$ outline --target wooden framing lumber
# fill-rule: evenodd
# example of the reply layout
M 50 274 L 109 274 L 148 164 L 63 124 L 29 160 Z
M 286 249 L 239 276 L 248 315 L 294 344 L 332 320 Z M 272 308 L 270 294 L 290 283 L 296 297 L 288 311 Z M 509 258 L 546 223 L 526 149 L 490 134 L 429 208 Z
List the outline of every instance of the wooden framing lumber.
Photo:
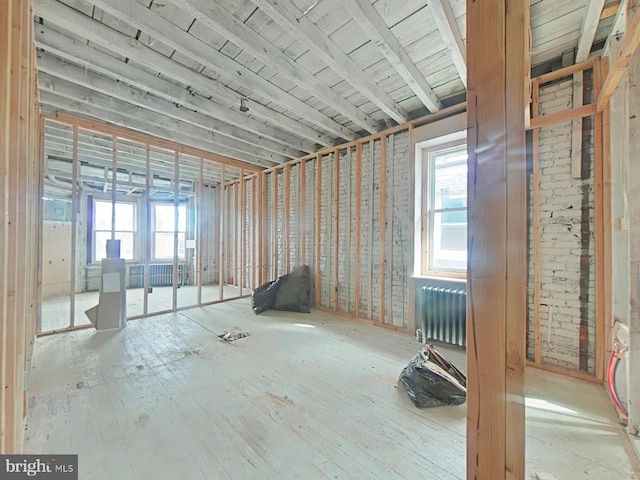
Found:
M 177 151 L 174 154 L 174 229 L 173 252 L 173 280 L 172 285 L 173 291 L 172 308 L 174 311 L 177 307 L 178 293 L 177 291 L 179 278 L 178 271 L 178 248 L 179 236 L 178 232 L 179 228 L 179 189 L 180 167 L 180 163 L 179 159 L 180 155 Z M 114 180 L 116 176 L 114 171 Z M 114 196 L 115 194 L 115 185 L 114 187 Z
M 300 162 L 299 180 L 300 178 L 300 204 L 298 221 L 300 226 L 301 246 L 301 250 L 300 254 L 301 264 L 308 264 L 308 261 L 306 257 L 306 240 L 307 232 L 306 223 L 307 219 L 306 210 L 306 161 L 304 160 Z
M 469 263 L 467 285 L 468 298 L 467 437 L 467 477 L 479 480 L 524 479 L 525 408 L 524 403 L 525 325 L 527 299 L 526 250 L 526 165 L 523 85 L 526 77 L 525 38 L 528 3 L 503 0 L 488 0 L 481 2 L 467 0 L 468 114 L 468 146 L 469 166 L 468 207 Z
M 339 288 L 339 277 L 338 273 L 339 263 L 339 174 L 340 170 L 339 165 L 340 153 L 337 148 L 334 152 L 334 161 L 335 165 L 333 174 L 334 180 L 334 194 L 333 198 L 334 206 L 334 236 L 333 240 L 334 244 L 333 259 L 333 283 L 334 287 L 333 306 L 334 311 L 338 311 L 338 306 L 339 296 L 338 292 Z
M 611 327 L 613 326 L 612 275 L 612 253 L 613 243 L 612 220 L 611 216 L 612 212 L 612 205 L 611 188 L 612 178 L 611 139 L 611 119 L 610 104 L 607 104 L 602 113 L 603 117 L 602 133 L 603 137 L 602 171 L 603 225 L 603 235 L 602 239 L 604 256 L 603 279 L 603 283 L 604 295 L 603 299 L 604 307 L 604 357 L 606 360 L 610 356 L 612 347 L 611 334 Z M 602 76 L 606 78 L 609 68 L 608 58 L 604 58 L 601 63 L 602 71 Z
M 355 221 L 355 241 L 356 245 L 355 254 L 355 317 L 360 317 L 360 290 L 361 286 L 360 269 L 361 234 L 361 220 L 360 215 L 362 203 L 361 199 L 362 193 L 362 180 L 361 176 L 362 154 L 362 143 L 356 143 L 356 199 L 355 212 L 356 216 Z
M 218 255 L 218 263 L 219 277 L 218 281 L 219 291 L 219 301 L 224 300 L 224 293 L 223 295 L 225 276 L 225 265 L 227 262 L 227 257 L 225 254 L 225 249 L 227 242 L 225 238 L 227 229 L 225 227 L 227 216 L 225 212 L 226 203 L 225 198 L 225 170 L 226 166 L 223 163 L 221 174 L 221 181 L 219 185 L 219 194 L 218 217 L 217 230 L 218 246 L 219 250 Z
M 272 191 L 273 197 L 272 201 L 273 205 L 272 233 L 273 265 L 273 272 L 272 279 L 274 280 L 278 278 L 280 272 L 279 269 L 279 259 L 278 250 L 279 246 L 278 235 L 278 205 L 279 201 L 278 196 L 278 170 L 274 170 L 272 175 L 273 177 L 273 182 Z
M 240 221 L 239 236 L 238 243 L 239 241 L 239 269 L 236 274 L 239 278 L 239 293 L 241 297 L 247 273 L 245 252 L 246 246 L 246 240 L 245 236 L 246 232 L 246 181 L 244 177 L 244 172 L 241 168 L 240 173 L 240 179 L 236 190 L 239 191 L 239 205 L 238 218 L 236 222 Z
M 284 196 L 284 235 L 285 241 L 284 245 L 285 265 L 285 273 L 290 273 L 290 261 L 291 251 L 290 247 L 291 229 L 290 207 L 291 197 L 291 165 L 287 164 L 284 168 L 284 185 L 285 189 Z
M 603 8 L 600 17 L 600 21 L 614 16 L 617 12 L 621 4 L 621 0 L 613 0 L 615 1 L 605 4 Z
M 146 172 L 145 179 L 145 190 L 144 194 L 145 212 L 144 230 L 147 235 L 149 235 L 151 231 L 151 213 L 150 190 L 151 182 L 150 159 L 150 148 L 149 144 L 145 144 L 145 168 Z M 145 238 L 144 255 L 144 281 L 143 304 L 143 315 L 148 314 L 148 296 L 150 276 L 149 265 L 151 258 L 151 247 L 152 243 L 150 238 Z
M 605 377 L 605 360 L 604 355 L 606 348 L 604 344 L 605 332 L 605 318 L 606 314 L 604 301 L 605 295 L 605 285 L 604 264 L 605 260 L 604 239 L 603 180 L 603 115 L 601 110 L 594 115 L 594 151 L 593 166 L 594 172 L 595 254 L 596 285 L 595 300 L 596 307 L 595 324 L 595 377 L 603 381 Z M 598 98 L 602 83 L 601 63 L 597 62 L 594 67 L 594 87 L 595 97 Z
M 540 364 L 542 360 L 540 323 L 541 317 L 540 306 L 541 290 L 541 267 L 540 263 L 541 255 L 541 230 L 540 219 L 541 215 L 540 194 L 539 140 L 540 130 L 537 128 L 532 131 L 532 195 L 531 195 L 533 206 L 533 242 L 534 274 L 533 284 L 534 292 L 534 360 L 536 364 Z M 533 83 L 533 106 L 532 113 L 534 117 L 538 115 L 539 103 L 539 84 L 536 79 Z
M 322 182 L 322 156 L 319 152 L 316 157 L 316 167 L 317 171 L 316 180 L 316 218 L 315 241 L 316 251 L 315 258 L 316 262 L 315 283 L 315 301 L 316 307 L 321 307 L 321 267 L 320 254 L 321 224 Z
M 415 179 L 416 161 L 415 156 L 416 152 L 413 140 L 414 128 L 410 125 L 409 132 L 409 162 L 408 166 L 409 174 L 409 224 L 408 229 L 409 249 L 407 257 L 408 259 L 408 269 L 409 277 L 407 282 L 408 286 L 407 327 L 411 335 L 415 335 L 416 329 L 415 306 L 416 299 L 415 284 L 413 272 L 415 260 L 415 247 L 414 243 L 415 235 L 415 189 Z M 393 193 L 393 184 L 391 190 Z M 384 264 L 382 268 L 384 271 Z
M 260 237 L 259 241 L 261 258 L 260 263 L 260 283 L 263 284 L 267 282 L 268 274 L 268 243 L 266 239 L 268 233 L 267 216 L 267 173 L 260 173 L 261 181 L 261 200 L 260 211 L 261 215 L 260 222 Z
M 582 118 L 594 115 L 596 111 L 596 107 L 595 104 L 589 104 L 583 106 L 546 115 L 534 117 L 531 120 L 528 130 L 532 130 L 536 128 L 540 128 L 559 123 L 575 119 Z
M 374 263 L 373 258 L 373 243 L 374 233 L 373 229 L 374 217 L 374 210 L 373 206 L 374 202 L 375 176 L 375 159 L 374 150 L 375 140 L 369 140 L 369 157 L 368 161 L 370 176 L 369 201 L 369 219 L 368 217 L 369 230 L 368 241 L 369 239 L 368 252 L 369 267 L 368 270 L 368 283 L 367 290 L 368 300 L 367 305 L 368 309 L 367 314 L 367 318 L 372 319 L 372 315 L 374 296 L 372 287 L 373 267 Z
M 597 111 L 601 112 L 605 108 L 618 85 L 637 49 L 640 44 L 640 11 L 636 11 L 624 37 L 618 54 L 611 65 L 597 97 Z
M 202 304 L 202 288 L 203 270 L 204 230 L 203 226 L 204 214 L 204 184 L 203 180 L 204 174 L 204 160 L 201 156 L 199 159 L 199 177 L 196 201 L 196 224 L 198 227 L 196 242 L 197 240 L 196 248 L 197 282 L 197 303 L 198 305 Z M 208 248 L 206 252 L 210 252 Z
M 385 324 L 385 299 L 386 295 L 385 284 L 385 249 L 386 227 L 386 206 L 387 184 L 386 174 L 387 156 L 387 137 L 382 135 L 381 140 L 381 159 L 380 200 L 380 262 L 380 309 L 379 320 L 381 324 Z M 412 142 L 410 140 L 409 144 L 411 149 Z M 410 234 L 409 238 L 412 238 Z
M 590 58 L 584 61 L 574 64 L 536 77 L 531 80 L 536 80 L 541 85 L 565 77 L 572 76 L 574 73 L 592 68 L 596 60 L 595 58 Z
M 73 126 L 73 153 L 72 162 L 71 211 L 71 254 L 70 281 L 70 315 L 69 324 L 71 327 L 75 326 L 76 274 L 77 266 L 77 213 L 79 201 L 77 188 L 78 170 L 77 146 L 78 134 L 78 126 Z
M 467 84 L 466 51 L 466 46 L 459 29 L 449 0 L 433 0 L 429 5 L 436 24 L 440 32 L 451 55 L 460 79 L 466 88 Z

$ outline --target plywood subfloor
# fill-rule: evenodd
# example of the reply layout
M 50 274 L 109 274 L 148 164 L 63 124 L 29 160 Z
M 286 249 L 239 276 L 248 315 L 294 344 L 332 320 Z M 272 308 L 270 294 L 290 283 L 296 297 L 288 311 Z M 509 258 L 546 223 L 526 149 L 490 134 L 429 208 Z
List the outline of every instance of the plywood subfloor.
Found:
M 41 332 L 48 332 L 68 328 L 70 324 L 70 295 L 62 295 L 46 299 L 42 303 L 42 327 Z M 173 300 L 173 287 L 169 286 L 153 287 L 152 292 L 148 294 L 148 314 L 172 310 Z M 86 325 L 91 323 L 84 312 L 97 304 L 99 297 L 99 291 L 76 293 L 74 314 L 75 326 Z M 127 290 L 127 317 L 143 315 L 144 311 L 144 288 L 132 288 Z M 181 286 L 177 291 L 177 308 L 183 308 L 197 305 L 197 286 Z M 219 285 L 214 285 L 202 286 L 201 298 L 203 303 L 219 301 Z M 223 299 L 235 298 L 241 295 L 239 287 L 228 285 L 223 285 Z M 250 290 L 244 288 L 243 295 L 250 294 Z
M 396 382 L 399 373 L 420 346 L 408 335 L 314 311 L 310 315 L 274 312 L 253 316 L 247 299 L 129 322 L 124 332 L 75 331 L 39 338 L 34 361 L 26 441 L 26 453 L 79 453 L 80 477 L 85 480 L 106 479 L 350 479 L 423 479 L 456 480 L 465 478 L 465 406 L 416 409 Z M 634 479 L 623 432 L 601 387 L 533 370 L 527 375 L 527 479 L 537 472 L 552 472 L 558 480 L 603 478 Z M 235 326 L 250 332 L 250 336 L 229 344 L 221 342 L 216 335 Z M 449 359 L 462 368 L 465 360 L 462 350 L 439 348 Z

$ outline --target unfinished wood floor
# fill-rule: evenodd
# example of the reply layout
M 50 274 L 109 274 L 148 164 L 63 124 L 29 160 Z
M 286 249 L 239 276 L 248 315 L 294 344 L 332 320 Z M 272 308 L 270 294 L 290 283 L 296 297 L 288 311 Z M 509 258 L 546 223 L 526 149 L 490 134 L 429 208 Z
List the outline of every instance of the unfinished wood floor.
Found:
M 26 453 L 79 453 L 81 479 L 347 479 L 420 479 L 456 480 L 465 478 L 465 405 L 418 410 L 396 384 L 399 372 L 419 348 L 418 342 L 406 335 L 316 311 L 309 315 L 274 312 L 254 316 L 247 299 L 130 322 L 121 332 L 76 331 L 39 338 L 35 354 L 26 437 Z M 601 387 L 532 370 L 527 375 L 527 479 L 537 472 L 552 472 L 557 479 L 635 479 L 622 430 Z M 229 344 L 218 341 L 218 334 L 235 326 L 250 332 L 251 336 Z M 459 367 L 464 367 L 464 353 L 458 349 L 438 348 Z

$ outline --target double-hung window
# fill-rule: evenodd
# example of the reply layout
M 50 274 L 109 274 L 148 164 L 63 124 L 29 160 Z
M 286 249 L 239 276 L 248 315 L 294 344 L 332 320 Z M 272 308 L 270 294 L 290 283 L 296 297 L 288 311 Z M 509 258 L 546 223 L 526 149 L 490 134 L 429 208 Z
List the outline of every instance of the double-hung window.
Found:
M 120 249 L 120 257 L 126 260 L 135 260 L 135 239 L 137 230 L 136 213 L 136 204 L 132 202 L 124 202 L 118 201 L 114 204 L 115 210 L 115 221 L 114 238 L 121 240 Z M 101 200 L 93 200 L 93 244 L 92 260 L 97 262 L 106 257 L 106 241 L 112 238 L 112 205 L 111 201 Z
M 175 220 L 175 208 L 174 204 L 168 203 L 164 204 L 156 202 L 153 206 L 153 216 L 152 223 L 153 227 L 152 236 L 153 246 L 152 250 L 153 254 L 153 260 L 172 260 L 174 257 L 174 241 L 176 229 Z M 178 259 L 185 258 L 186 217 L 186 205 L 182 204 L 178 206 Z
M 428 181 L 426 206 L 427 242 L 426 248 L 427 274 L 444 274 L 465 275 L 467 267 L 467 149 L 464 143 L 459 142 L 455 144 L 444 145 L 424 150 L 423 161 L 427 162 L 426 168 Z

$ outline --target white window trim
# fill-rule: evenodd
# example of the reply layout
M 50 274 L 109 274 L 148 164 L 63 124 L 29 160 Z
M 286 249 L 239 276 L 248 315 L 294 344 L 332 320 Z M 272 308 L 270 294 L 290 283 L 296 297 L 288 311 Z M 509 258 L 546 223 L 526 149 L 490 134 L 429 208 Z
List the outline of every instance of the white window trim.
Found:
M 97 258 L 96 231 L 107 232 L 106 230 L 100 230 L 96 229 L 96 209 L 95 207 L 96 203 L 106 203 L 111 204 L 112 200 L 111 196 L 94 195 L 92 197 L 93 206 L 91 214 L 92 214 L 91 243 L 91 264 L 99 264 L 102 259 Z M 139 251 L 138 245 L 139 229 L 139 203 L 137 199 L 123 199 L 123 197 L 117 197 L 115 201 L 116 204 L 132 204 L 134 207 L 134 230 L 130 232 L 133 233 L 134 251 L 134 257 L 131 259 L 124 259 L 129 263 L 139 261 Z
M 170 257 L 156 257 L 156 233 L 170 233 L 175 235 L 175 230 L 170 231 L 160 230 L 155 230 L 156 220 L 156 208 L 158 205 L 175 207 L 174 202 L 164 202 L 156 201 L 151 203 L 151 218 L 150 231 L 151 255 L 150 262 L 165 262 L 169 261 L 173 262 L 173 255 Z M 189 212 L 188 203 L 184 202 L 178 204 L 178 207 L 184 207 L 185 211 L 185 221 L 186 223 L 184 232 L 178 231 L 178 235 L 182 232 L 185 236 L 185 255 L 186 253 L 187 230 L 189 229 L 189 220 L 188 216 Z M 178 261 L 183 260 L 179 255 L 178 257 Z
M 467 130 L 460 130 L 415 143 L 415 190 L 414 243 L 414 254 L 413 277 L 433 277 L 459 279 L 466 279 L 468 272 L 459 270 L 434 270 L 429 268 L 431 262 L 428 256 L 431 252 L 425 252 L 425 245 L 423 241 L 423 234 L 430 235 L 430 226 L 428 221 L 429 213 L 427 209 L 428 203 L 428 197 L 432 189 L 426 186 L 431 184 L 429 180 L 424 186 L 425 179 L 431 178 L 427 170 L 428 166 L 424 159 L 425 153 L 439 151 L 467 144 Z M 427 240 L 427 246 L 431 243 Z M 427 197 L 423 196 L 426 192 Z

